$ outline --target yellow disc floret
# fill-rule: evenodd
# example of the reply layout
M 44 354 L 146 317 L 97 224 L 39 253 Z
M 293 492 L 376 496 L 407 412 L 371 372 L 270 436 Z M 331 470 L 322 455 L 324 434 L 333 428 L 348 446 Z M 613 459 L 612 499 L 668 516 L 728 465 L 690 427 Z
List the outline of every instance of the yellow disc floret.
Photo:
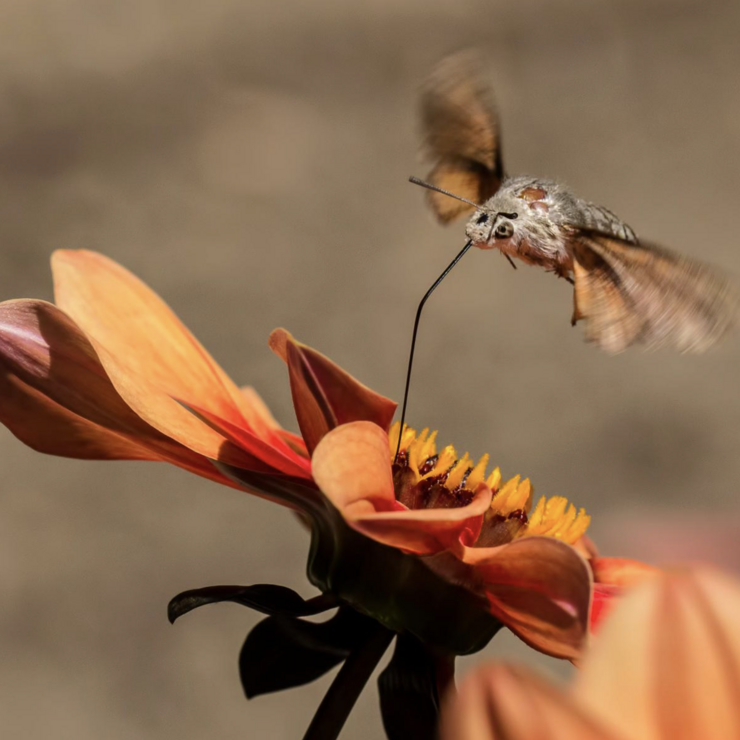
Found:
M 543 535 L 553 537 L 572 544 L 578 540 L 586 531 L 590 523 L 591 518 L 583 508 L 576 510 L 575 506 L 564 497 L 554 496 L 547 500 L 541 497 L 534 510 L 530 515 L 525 535 Z
M 533 510 L 533 486 L 529 480 L 517 475 L 503 483 L 498 466 L 486 477 L 489 455 L 483 455 L 475 465 L 467 452 L 460 459 L 453 446 L 449 445 L 437 452 L 436 442 L 437 432 L 425 428 L 419 433 L 404 424 L 398 459 L 394 460 L 399 438 L 400 426 L 398 422 L 391 427 L 389 435 L 389 450 L 394 469 L 402 469 L 412 476 L 407 485 L 426 485 L 432 483 L 452 491 L 475 492 L 480 483 L 485 482 L 493 493 L 491 507 L 485 518 L 489 527 L 496 526 L 496 522 L 507 522 L 505 530 L 510 538 L 539 535 L 553 537 L 572 545 L 585 533 L 590 523 L 590 518 L 582 507 L 578 510 L 563 497 L 540 498 Z
M 467 453 L 460 460 L 453 445 L 448 445 L 438 455 L 436 447 L 437 431 L 430 432 L 426 427 L 419 433 L 405 425 L 400 446 L 399 461 L 416 475 L 418 480 L 437 478 L 443 478 L 442 483 L 452 491 L 461 486 L 473 492 L 481 482 L 485 482 L 493 491 L 497 490 L 501 477 L 499 469 L 495 468 L 486 480 L 485 474 L 489 459 L 488 455 L 482 456 L 476 465 L 472 466 L 472 460 Z M 392 462 L 397 448 L 400 423 L 396 422 L 391 428 L 389 434 L 389 446 Z

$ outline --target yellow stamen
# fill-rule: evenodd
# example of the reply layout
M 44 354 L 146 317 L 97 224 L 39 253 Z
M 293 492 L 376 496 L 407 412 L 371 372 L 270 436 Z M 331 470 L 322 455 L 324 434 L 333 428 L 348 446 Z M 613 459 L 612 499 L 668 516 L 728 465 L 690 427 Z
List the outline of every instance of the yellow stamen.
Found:
M 475 491 L 480 483 L 484 480 L 486 468 L 488 464 L 489 458 L 489 454 L 484 454 L 468 476 L 466 487 L 470 490 Z
M 522 536 L 544 535 L 559 539 L 570 544 L 575 543 L 586 531 L 590 523 L 590 517 L 583 508 L 577 511 L 574 505 L 569 503 L 565 497 L 555 496 L 547 500 L 541 497 L 531 515 Z
M 437 432 L 425 428 L 419 433 L 404 425 L 400 448 L 407 470 L 412 472 L 417 482 L 429 478 L 439 478 L 441 484 L 453 492 L 460 487 L 473 492 L 484 479 L 494 494 L 488 516 L 506 518 L 518 511 L 527 516 L 514 515 L 522 521 L 522 525 L 515 536 L 549 536 L 573 545 L 585 532 L 591 522 L 584 509 L 578 509 L 563 496 L 555 496 L 548 499 L 540 498 L 532 512 L 533 488 L 531 482 L 517 475 L 502 484 L 501 470 L 497 467 L 485 478 L 490 455 L 483 455 L 474 467 L 467 452 L 459 459 L 453 446 L 447 445 L 438 455 L 436 446 Z M 400 425 L 396 422 L 389 431 L 389 447 L 392 461 L 398 444 Z
M 391 427 L 388 434 L 389 438 L 389 444 L 391 452 L 394 454 L 398 444 L 399 435 L 400 431 L 400 422 L 395 422 Z M 406 428 L 406 425 L 403 426 Z
M 435 443 L 437 432 L 435 429 L 428 438 L 420 451 L 420 458 L 422 464 L 432 457 L 436 454 L 436 447 Z
M 449 489 L 454 490 L 460 486 L 466 473 L 471 468 L 471 460 L 467 452 L 465 453 L 462 459 L 456 463 L 447 480 L 446 485 Z
M 502 476 L 499 467 L 496 467 L 486 481 L 486 483 L 489 487 L 495 493 L 499 488 L 501 482 Z
M 527 512 L 531 504 L 532 488 L 529 478 L 521 482 L 521 476 L 518 475 L 507 481 L 495 495 L 492 501 L 492 509 L 498 514 L 506 516 L 514 511 L 519 510 Z
M 434 476 L 440 475 L 445 473 L 450 469 L 457 459 L 457 454 L 454 447 L 452 445 L 448 445 L 441 452 L 437 463 L 429 475 Z
M 420 453 L 425 444 L 430 430 L 426 427 L 410 444 L 408 448 L 408 463 L 412 470 L 418 474 L 421 466 L 426 458 L 422 458 Z

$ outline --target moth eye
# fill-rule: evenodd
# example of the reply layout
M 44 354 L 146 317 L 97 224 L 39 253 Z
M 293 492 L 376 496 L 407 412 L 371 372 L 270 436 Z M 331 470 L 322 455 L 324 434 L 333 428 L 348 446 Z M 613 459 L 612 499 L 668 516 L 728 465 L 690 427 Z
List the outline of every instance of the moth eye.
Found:
M 508 238 L 512 236 L 514 232 L 513 226 L 509 221 L 505 221 L 498 224 L 495 230 L 495 238 Z
M 489 219 L 489 214 L 487 213 L 483 213 L 477 218 L 476 223 L 479 224 L 485 224 Z

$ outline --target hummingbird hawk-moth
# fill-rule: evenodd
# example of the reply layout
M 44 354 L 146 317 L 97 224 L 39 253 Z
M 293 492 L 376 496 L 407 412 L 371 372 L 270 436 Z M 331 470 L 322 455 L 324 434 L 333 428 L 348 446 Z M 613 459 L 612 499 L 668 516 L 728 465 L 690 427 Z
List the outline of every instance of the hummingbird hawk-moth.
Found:
M 563 185 L 550 180 L 506 175 L 502 161 L 500 128 L 491 90 L 483 81 L 477 56 L 467 53 L 446 58 L 436 67 L 421 91 L 421 115 L 426 155 L 435 162 L 426 182 L 411 179 L 429 188 L 429 203 L 438 220 L 444 224 L 471 213 L 465 232 L 472 245 L 481 249 L 499 249 L 514 264 L 513 259 L 544 268 L 574 284 L 573 324 L 584 321 L 586 340 L 614 354 L 638 343 L 650 349 L 669 345 L 685 352 L 702 352 L 718 340 L 732 325 L 739 304 L 736 292 L 724 278 L 701 263 L 639 240 L 632 229 L 608 209 L 577 197 Z

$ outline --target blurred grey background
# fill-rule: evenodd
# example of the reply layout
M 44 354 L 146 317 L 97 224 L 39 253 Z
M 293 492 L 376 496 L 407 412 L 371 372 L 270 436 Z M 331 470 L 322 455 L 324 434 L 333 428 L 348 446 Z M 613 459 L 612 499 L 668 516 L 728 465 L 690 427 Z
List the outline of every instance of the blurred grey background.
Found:
M 737 215 L 740 191 L 740 4 L 728 0 L 520 1 L 451 0 L 268 2 L 136 0 L 124 4 L 86 0 L 2 0 L 0 15 L 0 297 L 52 297 L 48 257 L 55 247 L 91 247 L 118 259 L 160 292 L 237 381 L 255 385 L 285 425 L 295 428 L 284 368 L 265 346 L 269 330 L 282 324 L 379 391 L 400 399 L 413 315 L 420 296 L 462 245 L 462 226 L 437 227 L 407 176 L 426 173 L 417 156 L 416 89 L 435 61 L 460 47 L 477 46 L 487 53 L 503 119 L 505 161 L 510 171 L 561 178 L 584 196 L 614 209 L 643 236 L 740 273 Z M 281 583 L 311 594 L 303 574 L 307 539 L 288 511 L 157 464 L 79 462 L 38 456 L 1 429 L 0 524 L 0 725 L 4 739 L 300 738 L 330 680 L 246 703 L 237 678 L 236 654 L 256 615 L 229 604 L 205 609 L 170 627 L 164 615 L 168 599 L 180 590 L 215 583 Z M 478 456 L 487 450 L 505 473 L 530 475 L 539 494 L 564 494 L 593 513 L 592 535 L 604 553 L 664 560 L 703 558 L 738 568 L 737 499 L 740 344 L 736 336 L 706 357 L 632 353 L 611 358 L 583 344 L 579 329 L 570 329 L 570 286 L 530 267 L 514 272 L 498 254 L 477 252 L 468 255 L 430 302 L 421 331 L 408 420 L 440 429 L 440 439 Z M 344 730 L 347 738 L 381 738 L 375 691 L 369 688 Z M 516 656 L 562 673 L 562 668 L 502 636 L 479 657 Z

